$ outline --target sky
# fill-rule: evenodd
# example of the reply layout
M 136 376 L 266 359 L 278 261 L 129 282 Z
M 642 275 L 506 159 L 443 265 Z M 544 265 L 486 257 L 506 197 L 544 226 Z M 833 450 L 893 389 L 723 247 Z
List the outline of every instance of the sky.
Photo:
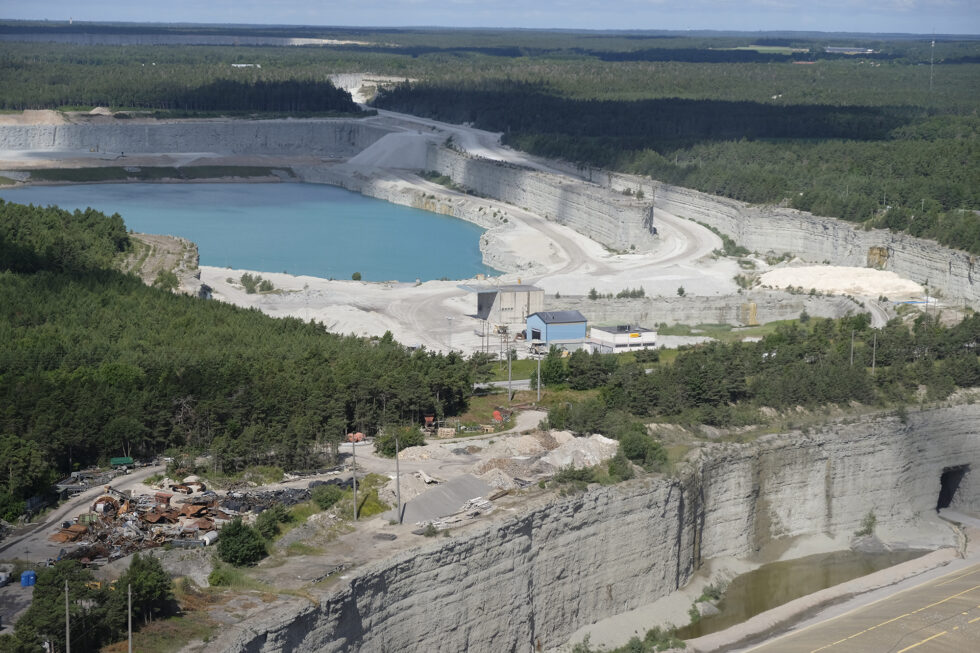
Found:
M 871 33 L 980 34 L 980 0 L 377 0 L 169 0 L 162 2 L 147 0 L 0 0 L 0 19 L 34 19 L 94 21 L 226 23 L 344 26 L 410 26 L 694 30 L 867 32 Z

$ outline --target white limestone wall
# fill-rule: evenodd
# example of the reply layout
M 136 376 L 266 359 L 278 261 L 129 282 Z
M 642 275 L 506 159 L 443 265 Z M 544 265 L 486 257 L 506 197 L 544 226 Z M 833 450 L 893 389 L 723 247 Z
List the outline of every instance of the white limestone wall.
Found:
M 312 155 L 328 158 L 347 158 L 359 152 L 389 132 L 373 122 L 355 119 L 287 119 L 283 120 L 262 120 L 151 122 L 134 122 L 116 121 L 111 124 L 82 124 L 15 126 L 0 126 L 0 150 L 17 151 L 101 152 L 150 153 L 184 153 L 217 152 L 224 154 Z
M 837 318 L 865 311 L 862 307 L 847 297 L 798 295 L 775 291 L 751 291 L 732 296 L 716 297 L 648 297 L 637 299 L 589 299 L 583 296 L 564 296 L 548 299 L 549 310 L 579 310 L 592 324 L 631 324 L 650 327 L 664 323 L 668 325 L 727 324 L 742 326 L 796 318 L 805 310 L 811 317 Z
M 218 651 L 282 652 L 289 651 L 530 651 L 558 646 L 579 627 L 656 600 L 685 584 L 702 561 L 719 556 L 751 557 L 777 539 L 824 533 L 833 536 L 853 534 L 869 510 L 874 510 L 880 529 L 900 533 L 912 523 L 934 524 L 932 542 L 954 544 L 953 532 L 934 519 L 942 469 L 967 462 L 980 467 L 980 404 L 910 412 L 905 424 L 896 417 L 865 418 L 808 433 L 772 436 L 748 445 L 710 445 L 683 481 L 642 479 L 611 487 L 598 487 L 479 530 L 410 551 L 360 570 L 354 579 L 317 605 L 293 605 L 227 631 L 211 644 Z M 977 503 L 976 485 L 971 483 L 956 500 Z
M 880 229 L 864 230 L 844 221 L 780 207 L 761 207 L 659 182 L 648 178 L 590 169 L 581 169 L 565 164 L 570 173 L 582 176 L 600 185 L 619 191 L 625 189 L 642 190 L 647 198 L 653 198 L 654 211 L 661 210 L 708 225 L 731 237 L 740 245 L 761 253 L 789 253 L 815 263 L 829 262 L 835 265 L 868 266 L 871 248 L 882 248 L 888 255 L 882 267 L 938 291 L 948 300 L 964 303 L 974 308 L 980 307 L 980 257 L 943 246 L 933 241 Z
M 457 183 L 480 194 L 514 205 L 551 220 L 566 225 L 615 250 L 647 251 L 655 244 L 653 210 L 649 202 L 641 202 L 597 185 L 559 175 L 530 170 L 507 163 L 470 156 L 446 147 L 432 146 L 429 151 L 428 168 L 450 177 Z

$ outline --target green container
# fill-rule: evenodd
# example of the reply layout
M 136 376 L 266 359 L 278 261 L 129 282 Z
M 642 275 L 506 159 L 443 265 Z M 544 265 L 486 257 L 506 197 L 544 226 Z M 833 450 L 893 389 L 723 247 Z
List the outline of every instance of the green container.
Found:
M 110 459 L 110 463 L 112 467 L 116 467 L 130 465 L 134 464 L 134 459 L 131 457 L 116 457 Z

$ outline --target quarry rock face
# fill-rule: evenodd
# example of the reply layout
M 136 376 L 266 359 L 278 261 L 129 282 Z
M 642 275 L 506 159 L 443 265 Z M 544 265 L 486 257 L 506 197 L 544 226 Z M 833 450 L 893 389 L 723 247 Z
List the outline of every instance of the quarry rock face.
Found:
M 663 183 L 643 177 L 566 166 L 570 173 L 584 176 L 594 183 L 615 190 L 642 190 L 646 197 L 653 198 L 654 214 L 659 210 L 703 223 L 733 238 L 736 243 L 754 251 L 779 255 L 789 253 L 811 262 L 846 266 L 873 267 L 890 271 L 928 287 L 933 294 L 938 290 L 948 299 L 961 299 L 974 306 L 980 303 L 980 257 L 943 246 L 933 241 L 880 229 L 864 230 L 844 221 L 786 208 L 753 206 L 745 203 Z
M 904 422 L 897 417 L 865 417 L 800 433 L 768 436 L 749 444 L 708 444 L 677 479 L 645 478 L 610 487 L 597 487 L 490 525 L 363 567 L 349 583 L 313 606 L 292 602 L 224 633 L 211 644 L 220 651 L 530 651 L 557 646 L 579 627 L 653 601 L 684 585 L 705 559 L 728 556 L 751 559 L 774 541 L 801 535 L 851 535 L 871 510 L 883 530 L 900 533 L 911 524 L 931 526 L 934 546 L 955 544 L 956 534 L 934 516 L 944 470 L 965 464 L 980 467 L 980 404 L 911 411 Z M 975 506 L 980 499 L 980 475 L 971 470 L 962 478 L 952 504 Z
M 434 146 L 429 149 L 428 168 L 450 177 L 457 183 L 475 192 L 525 209 L 530 212 L 567 226 L 615 250 L 649 250 L 655 242 L 655 233 L 653 208 L 649 202 L 642 202 L 598 185 L 561 175 L 537 171 L 502 162 L 471 156 L 446 147 Z
M 226 154 L 289 154 L 321 156 L 327 158 L 346 158 L 354 155 L 389 132 L 380 126 L 358 119 L 309 119 L 284 120 L 257 120 L 191 121 L 146 123 L 117 121 L 110 124 L 85 124 L 6 126 L 0 127 L 0 150 L 25 151 L 62 151 L 118 153 L 205 153 L 218 152 Z
M 864 308 L 854 301 L 842 296 L 793 295 L 783 292 L 754 290 L 731 296 L 706 296 L 619 298 L 598 298 L 594 300 L 583 297 L 564 296 L 549 300 L 549 306 L 556 310 L 579 310 L 591 323 L 598 324 L 668 325 L 681 324 L 729 324 L 741 326 L 752 326 L 779 320 L 797 319 L 804 310 L 810 317 L 833 318 L 864 312 Z

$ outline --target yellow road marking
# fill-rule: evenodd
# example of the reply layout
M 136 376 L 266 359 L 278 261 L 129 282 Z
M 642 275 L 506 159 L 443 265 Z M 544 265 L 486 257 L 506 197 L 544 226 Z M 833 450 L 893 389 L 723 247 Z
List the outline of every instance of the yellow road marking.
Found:
M 798 630 L 782 634 L 766 642 L 758 644 L 747 650 L 752 651 L 772 646 L 775 642 L 800 636 L 803 633 L 826 626 L 831 623 L 854 615 L 859 612 L 866 610 L 883 603 L 894 600 L 905 594 L 924 590 L 930 586 L 927 582 L 916 584 L 891 594 L 882 597 L 865 604 L 854 607 L 844 612 L 815 623 L 810 624 Z M 957 572 L 948 572 L 952 574 Z
M 959 579 L 978 573 L 980 573 L 980 569 L 976 569 L 965 573 L 945 581 L 934 586 L 935 587 L 940 587 L 949 583 L 951 583 Z
M 976 586 L 945 598 L 939 601 L 930 604 L 908 613 L 903 614 L 875 625 L 866 629 L 834 642 L 812 650 L 810 653 L 815 653 L 830 648 L 848 640 L 911 615 L 917 613 L 968 593 L 980 588 L 980 584 Z
M 980 620 L 980 617 L 978 617 L 966 622 L 969 624 L 971 624 L 979 620 Z
M 917 643 L 902 649 L 896 653 L 904 653 L 904 652 L 919 646 L 931 640 L 946 634 L 947 631 L 943 631 L 925 639 Z

